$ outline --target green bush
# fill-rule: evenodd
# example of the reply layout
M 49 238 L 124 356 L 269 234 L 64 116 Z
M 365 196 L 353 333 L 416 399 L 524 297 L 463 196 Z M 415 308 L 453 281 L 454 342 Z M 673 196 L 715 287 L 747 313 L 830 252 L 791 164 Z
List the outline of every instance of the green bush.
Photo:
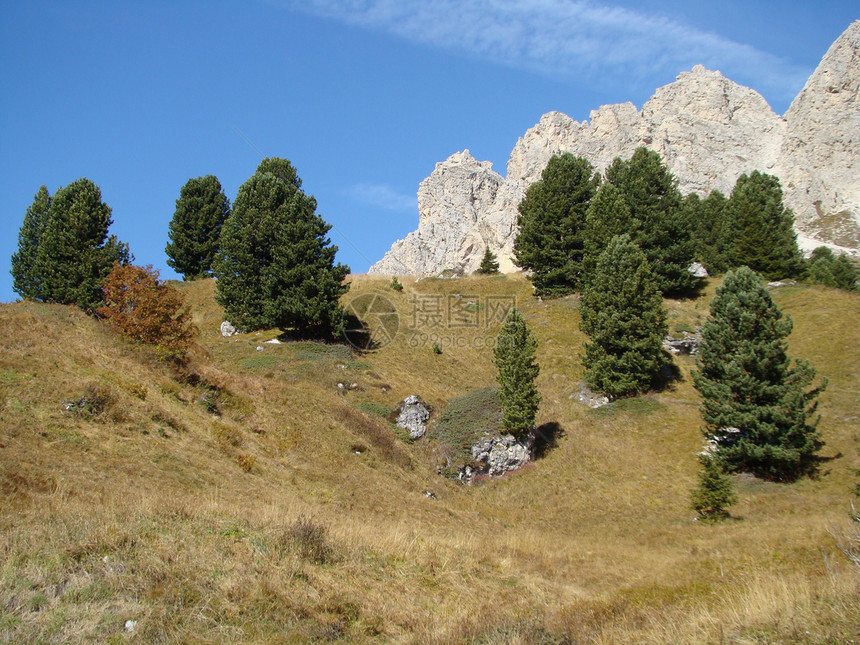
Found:
M 430 436 L 434 440 L 450 448 L 452 461 L 466 464 L 472 460 L 471 448 L 487 431 L 491 434 L 500 434 L 504 432 L 502 421 L 502 407 L 497 388 L 482 388 L 451 400 L 442 411 Z

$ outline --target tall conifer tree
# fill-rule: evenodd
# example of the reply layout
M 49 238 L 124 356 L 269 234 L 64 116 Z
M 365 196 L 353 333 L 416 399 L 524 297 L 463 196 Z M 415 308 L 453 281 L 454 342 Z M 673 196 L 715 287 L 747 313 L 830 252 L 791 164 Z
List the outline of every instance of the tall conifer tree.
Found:
M 715 456 L 729 470 L 751 472 L 759 476 L 776 480 L 792 480 L 812 470 L 821 444 L 816 429 L 817 419 L 811 421 L 817 406 L 815 399 L 824 386 L 811 387 L 816 372 L 808 362 L 797 359 L 793 367 L 787 353 L 786 339 L 792 330 L 792 320 L 776 306 L 758 275 L 746 266 L 727 274 L 710 306 L 710 316 L 702 327 L 702 340 L 698 356 L 699 369 L 693 373 L 694 384 L 702 396 L 701 414 L 705 424 L 704 434 L 716 448 Z
M 783 205 L 783 194 L 778 178 L 754 170 L 750 175 L 742 175 L 738 179 L 726 206 L 727 214 L 729 245 L 729 256 L 732 267 L 747 266 L 771 279 L 798 276 L 803 270 L 802 257 L 799 251 L 793 226 L 794 214 Z
M 503 409 L 502 423 L 508 432 L 518 439 L 525 438 L 533 428 L 541 397 L 536 385 L 539 368 L 535 358 L 537 342 L 528 327 L 521 313 L 514 307 L 509 311 L 498 335 L 494 353 L 495 363 L 498 369 L 499 396 Z
M 681 207 L 682 196 L 677 187 L 677 179 L 670 173 L 657 152 L 639 147 L 628 162 L 617 158 L 605 171 L 606 180 L 616 186 L 626 201 L 637 226 L 631 233 L 632 240 L 637 244 L 645 255 L 655 276 L 658 287 L 663 293 L 688 293 L 694 290 L 699 281 L 687 270 L 693 260 L 693 247 L 690 228 Z
M 589 337 L 583 358 L 586 382 L 591 389 L 613 398 L 631 395 L 647 390 L 658 377 L 662 368 L 670 361 L 661 345 L 667 331 L 665 308 L 653 274 L 644 254 L 626 234 L 613 238 L 598 260 L 596 268 L 583 293 L 580 308 L 581 320 L 580 327 Z
M 102 201 L 100 189 L 90 179 L 82 178 L 58 190 L 51 200 L 48 219 L 39 240 L 34 269 L 39 282 L 39 299 L 48 302 L 75 304 L 91 312 L 102 303 L 102 283 L 116 263 L 128 263 L 131 259 L 128 245 L 119 241 L 114 235 L 108 236 L 108 230 L 111 224 L 111 209 Z
M 19 234 L 18 251 L 11 257 L 11 271 L 13 278 L 13 290 L 25 299 L 34 300 L 42 300 L 41 280 L 36 267 L 38 250 L 50 213 L 51 199 L 47 188 L 43 184 L 38 191 L 31 206 L 27 210 Z
M 560 296 L 573 292 L 579 287 L 583 249 L 583 230 L 588 206 L 600 183 L 600 177 L 586 159 L 566 153 L 551 159 L 541 174 L 541 180 L 531 185 L 519 206 L 518 224 L 520 231 L 514 245 L 515 262 L 522 268 L 529 270 L 537 295 Z
M 723 194 L 718 191 L 712 191 L 703 201 L 693 192 L 684 198 L 683 208 L 688 224 L 692 231 L 695 259 L 702 263 L 710 274 L 724 273 L 729 267 L 727 247 L 731 240 L 725 213 L 727 200 Z
M 288 159 L 265 158 L 256 171 L 239 189 L 232 213 L 227 219 L 222 229 L 219 249 L 212 267 L 216 277 L 216 299 L 224 308 L 229 319 L 238 327 L 250 330 L 275 326 L 302 335 L 325 335 L 335 331 L 341 323 L 342 313 L 338 300 L 349 288 L 343 281 L 350 268 L 334 262 L 337 249 L 326 236 L 331 227 L 316 212 L 316 200 L 301 190 L 301 181 Z
M 587 210 L 583 235 L 584 252 L 582 265 L 583 273 L 583 280 L 586 284 L 596 268 L 598 258 L 613 237 L 627 233 L 633 236 L 637 229 L 637 222 L 632 218 L 630 210 L 625 200 L 617 188 L 612 183 L 604 182 L 593 198 Z
M 189 179 L 181 189 L 180 196 L 176 201 L 176 208 L 169 227 L 169 242 L 165 250 L 168 257 L 167 264 L 181 274 L 186 281 L 210 276 L 212 262 L 218 247 L 218 243 L 222 226 L 230 211 L 230 203 L 216 177 L 212 175 L 207 176 Z

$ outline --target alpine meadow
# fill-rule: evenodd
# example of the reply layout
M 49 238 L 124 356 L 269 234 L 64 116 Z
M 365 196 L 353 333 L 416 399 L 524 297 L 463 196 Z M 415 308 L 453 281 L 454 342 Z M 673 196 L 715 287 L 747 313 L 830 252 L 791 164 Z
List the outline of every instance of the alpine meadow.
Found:
M 860 21 L 852 22 L 812 70 L 777 47 L 811 48 L 791 25 L 837 19 L 830 5 L 802 11 L 790 3 L 765 20 L 754 6 L 676 4 L 684 20 L 613 2 L 414 2 L 202 3 L 174 4 L 10 6 L 4 16 L 6 48 L 32 80 L 9 83 L 10 205 L 17 232 L 6 255 L 13 301 L 0 305 L 0 643 L 151 643 L 488 645 L 858 643 L 860 633 Z M 605 103 L 582 120 L 548 111 L 515 142 L 503 176 L 463 148 L 432 166 L 453 135 L 497 142 L 552 105 L 559 89 Z M 686 69 L 640 105 L 604 101 L 666 76 L 666 67 Z M 785 112 L 777 115 L 761 94 L 697 63 L 701 60 L 760 82 Z M 393 178 L 418 160 L 433 170 L 409 196 Z M 17 132 L 28 120 L 35 159 L 24 154 Z M 87 105 L 71 84 L 100 99 Z M 56 169 L 68 154 L 75 171 Z

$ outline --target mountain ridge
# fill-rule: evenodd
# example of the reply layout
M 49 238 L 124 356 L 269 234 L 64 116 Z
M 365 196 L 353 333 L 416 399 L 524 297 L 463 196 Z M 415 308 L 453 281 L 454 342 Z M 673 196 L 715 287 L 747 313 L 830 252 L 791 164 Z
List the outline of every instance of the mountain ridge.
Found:
M 492 169 L 492 163 L 477 161 L 466 149 L 439 163 L 419 187 L 419 226 L 369 269 L 369 273 L 432 275 L 451 269 L 466 272 L 475 271 L 487 247 L 498 255 L 503 272 L 517 270 L 511 258 L 516 229 L 517 205 L 553 155 L 568 152 L 588 158 L 601 173 L 616 157 L 629 158 L 640 145 L 659 152 L 684 193 L 706 194 L 715 189 L 728 195 L 739 175 L 757 170 L 778 176 L 783 186 L 786 205 L 794 211 L 799 243 L 806 251 L 822 244 L 860 256 L 860 131 L 860 20 L 853 22 L 829 49 L 783 117 L 775 113 L 760 94 L 700 65 L 679 74 L 675 82 L 659 87 L 639 111 L 631 102 L 600 106 L 582 123 L 558 111 L 548 112 L 514 144 L 504 177 Z

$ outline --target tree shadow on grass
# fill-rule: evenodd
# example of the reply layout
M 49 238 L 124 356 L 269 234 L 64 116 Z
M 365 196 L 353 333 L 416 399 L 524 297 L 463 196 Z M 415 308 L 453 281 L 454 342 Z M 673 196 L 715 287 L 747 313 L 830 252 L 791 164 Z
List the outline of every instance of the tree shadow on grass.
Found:
M 379 348 L 381 344 L 374 336 L 371 329 L 367 324 L 352 313 L 345 313 L 343 319 L 343 326 L 340 337 L 356 350 L 362 352 L 373 351 Z
M 558 422 L 549 422 L 541 425 L 536 428 L 535 433 L 536 437 L 534 445 L 534 457 L 536 460 L 545 457 L 549 451 L 557 448 L 559 439 L 565 436 L 565 431 Z
M 658 392 L 663 392 L 673 390 L 676 384 L 683 381 L 683 376 L 679 366 L 672 360 L 671 355 L 667 354 L 667 361 L 653 379 L 651 383 L 651 390 Z

